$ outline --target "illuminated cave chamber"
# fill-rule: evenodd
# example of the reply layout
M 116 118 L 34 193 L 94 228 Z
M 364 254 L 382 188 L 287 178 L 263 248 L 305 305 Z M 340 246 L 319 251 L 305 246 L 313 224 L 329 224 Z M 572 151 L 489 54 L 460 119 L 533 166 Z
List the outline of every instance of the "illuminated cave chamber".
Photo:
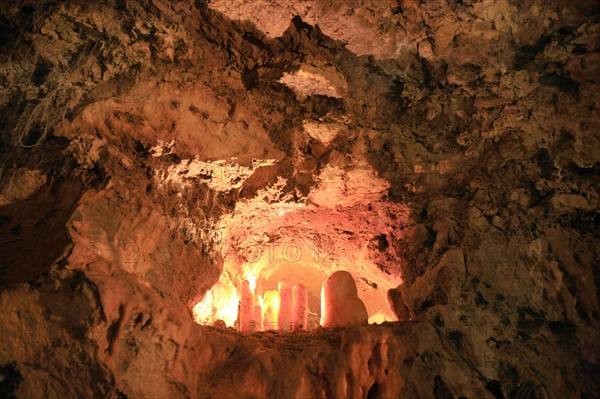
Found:
M 294 314 L 306 299 L 307 309 L 307 325 L 301 327 L 310 330 L 319 326 L 321 316 L 321 291 L 323 282 L 336 271 L 348 271 L 356 283 L 358 296 L 366 307 L 369 324 L 397 320 L 388 303 L 386 292 L 402 283 L 401 265 L 397 259 L 397 243 L 402 239 L 407 207 L 383 200 L 388 187 L 386 182 L 376 177 L 368 166 L 348 173 L 340 170 L 326 171 L 329 177 L 338 175 L 339 179 L 321 179 L 318 185 L 305 200 L 295 202 L 275 195 L 283 185 L 283 179 L 252 199 L 239 202 L 233 213 L 223 216 L 215 226 L 217 249 L 224 260 L 223 271 L 218 281 L 193 308 L 195 321 L 203 325 L 219 324 L 245 331 L 256 331 L 274 329 L 292 331 Z

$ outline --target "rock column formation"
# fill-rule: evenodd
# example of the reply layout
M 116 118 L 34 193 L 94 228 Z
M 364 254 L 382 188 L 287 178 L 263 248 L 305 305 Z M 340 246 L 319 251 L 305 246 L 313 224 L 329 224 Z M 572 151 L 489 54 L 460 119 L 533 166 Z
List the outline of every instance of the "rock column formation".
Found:
M 287 279 L 282 279 L 278 285 L 279 298 L 278 321 L 278 329 L 288 332 L 292 330 L 293 302 L 293 289 L 290 283 Z
M 356 284 L 351 274 L 344 271 L 336 271 L 323 283 L 321 294 L 321 319 L 320 324 L 324 327 L 340 327 L 350 325 L 368 324 L 368 315 L 364 304 L 358 296 Z
M 254 307 L 253 314 L 253 318 L 250 329 L 253 331 L 262 331 L 263 329 L 263 308 L 261 304 L 258 300 L 258 297 L 255 297 Z
M 293 331 L 298 330 L 307 329 L 308 319 L 308 294 L 305 286 L 301 284 L 296 284 L 293 289 L 293 313 L 292 317 L 293 325 Z
M 240 331 L 245 332 L 249 332 L 250 328 L 254 319 L 254 295 L 250 287 L 250 284 L 248 280 L 244 280 L 242 284 L 241 293 L 241 299 L 240 304 L 239 317 Z

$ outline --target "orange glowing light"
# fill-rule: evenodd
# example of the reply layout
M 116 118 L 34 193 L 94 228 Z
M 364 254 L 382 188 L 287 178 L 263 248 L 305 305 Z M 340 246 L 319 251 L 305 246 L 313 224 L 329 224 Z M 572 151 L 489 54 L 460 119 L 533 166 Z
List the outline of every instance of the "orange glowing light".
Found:
M 255 294 L 256 294 L 256 278 L 254 274 L 249 274 L 246 279 L 249 283 L 251 291 Z
M 223 273 L 221 279 L 208 291 L 207 291 L 203 300 L 196 304 L 193 309 L 193 313 L 195 321 L 202 324 L 211 324 L 218 320 L 223 320 L 228 327 L 233 327 L 236 321 L 238 314 L 238 308 L 240 300 L 236 289 L 229 277 L 227 273 Z
M 273 290 L 265 292 L 263 300 L 263 324 L 265 330 L 270 329 L 277 329 L 279 305 L 279 296 L 278 291 Z

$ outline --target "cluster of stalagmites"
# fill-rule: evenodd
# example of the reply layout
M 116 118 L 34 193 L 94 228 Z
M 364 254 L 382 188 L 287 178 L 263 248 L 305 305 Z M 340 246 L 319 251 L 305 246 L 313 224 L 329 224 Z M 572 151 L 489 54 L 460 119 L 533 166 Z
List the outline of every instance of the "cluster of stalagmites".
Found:
M 248 279 L 243 282 L 241 290 L 241 300 L 239 312 L 239 330 L 245 332 L 253 332 L 267 330 L 275 330 L 292 331 L 308 329 L 308 297 L 306 287 L 301 284 L 292 285 L 285 279 L 278 283 L 278 292 L 270 291 L 266 293 L 264 299 L 256 295 Z M 368 324 L 368 315 L 365 305 L 358 296 L 356 284 L 351 274 L 345 271 L 336 271 L 322 284 L 321 297 L 321 316 L 320 325 L 327 328 L 339 327 L 364 324 Z
M 276 330 L 293 331 L 301 329 L 306 329 L 308 316 L 308 299 L 306 287 L 300 283 L 293 286 L 285 279 L 278 283 L 278 291 L 269 291 L 265 293 L 264 299 L 254 293 L 249 281 L 245 280 L 242 285 L 240 309 L 239 314 L 239 327 L 242 332 L 252 332 L 266 330 Z

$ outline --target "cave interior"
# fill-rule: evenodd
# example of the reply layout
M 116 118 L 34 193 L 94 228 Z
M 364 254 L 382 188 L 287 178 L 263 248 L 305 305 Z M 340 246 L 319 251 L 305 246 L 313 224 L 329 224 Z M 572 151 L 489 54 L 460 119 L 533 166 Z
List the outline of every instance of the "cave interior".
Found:
M 0 2 L 0 398 L 401 398 L 588 399 L 600 397 L 599 233 L 600 117 L 600 5 L 594 0 L 383 0 L 127 0 L 85 1 L 18 0 Z

